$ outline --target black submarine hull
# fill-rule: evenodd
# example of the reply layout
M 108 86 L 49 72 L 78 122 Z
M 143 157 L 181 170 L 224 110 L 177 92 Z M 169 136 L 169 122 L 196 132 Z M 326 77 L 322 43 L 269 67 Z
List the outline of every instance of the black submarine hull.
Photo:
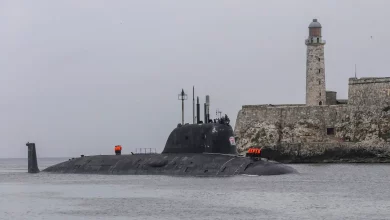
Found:
M 280 163 L 273 161 L 267 161 L 263 159 L 246 157 L 236 155 L 232 155 L 205 153 L 201 154 L 197 153 L 181 154 L 167 153 L 169 154 L 146 154 L 124 155 L 108 155 L 86 156 L 73 159 L 46 168 L 43 172 L 64 173 L 88 174 L 135 175 L 158 175 L 181 176 L 223 176 L 246 175 L 279 175 L 283 174 L 298 173 L 295 169 Z
M 45 169 L 44 172 L 62 173 L 95 174 L 158 175 L 185 176 L 222 176 L 247 175 L 279 175 L 283 174 L 296 173 L 296 170 L 278 162 L 261 159 L 260 155 L 252 156 L 242 156 L 238 154 L 233 131 L 230 125 L 228 117 L 226 116 L 212 123 L 186 124 L 185 125 L 179 124 L 170 134 L 166 142 L 164 149 L 161 154 L 140 154 L 118 155 L 106 155 L 84 156 L 66 161 L 52 166 Z M 37 159 L 32 157 L 32 161 Z

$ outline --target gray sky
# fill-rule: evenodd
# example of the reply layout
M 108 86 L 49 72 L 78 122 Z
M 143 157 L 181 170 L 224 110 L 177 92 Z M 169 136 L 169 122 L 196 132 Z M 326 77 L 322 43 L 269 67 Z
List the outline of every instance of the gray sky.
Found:
M 325 47 L 326 77 L 327 89 L 338 91 L 338 98 L 347 98 L 348 80 L 354 73 L 354 63 L 358 68 L 358 76 L 388 76 L 390 27 L 390 1 L 329 0 L 273 1 L 248 0 L 192 1 L 173 0 L 155 1 L 118 1 L 80 0 L 52 1 L 48 0 L 32 1 L 0 0 L 0 157 L 27 157 L 26 141 L 36 142 L 39 157 L 55 156 L 62 157 L 97 154 L 113 154 L 113 145 L 122 144 L 124 153 L 128 153 L 138 147 L 150 147 L 162 150 L 169 134 L 181 119 L 181 104 L 176 97 L 183 87 L 190 97 L 186 102 L 186 122 L 192 122 L 192 84 L 203 104 L 206 93 L 211 96 L 211 114 L 215 117 L 215 109 L 219 108 L 230 116 L 233 127 L 238 112 L 243 104 L 289 104 L 305 102 L 305 82 L 306 48 L 304 41 L 308 33 L 307 27 L 313 18 L 318 18 L 323 27 L 323 37 L 327 42 Z

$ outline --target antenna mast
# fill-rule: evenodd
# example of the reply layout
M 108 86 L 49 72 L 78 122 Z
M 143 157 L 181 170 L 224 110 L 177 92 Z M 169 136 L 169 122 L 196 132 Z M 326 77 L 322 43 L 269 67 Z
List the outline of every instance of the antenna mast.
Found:
M 194 96 L 195 98 L 194 93 L 194 85 L 193 87 L 193 124 L 195 124 L 195 99 Z
M 216 111 L 217 118 L 218 117 L 218 118 L 222 118 L 221 117 L 222 110 L 221 112 L 218 108 Z M 217 116 L 219 115 L 219 117 Z
M 187 98 L 187 94 L 185 94 L 183 88 L 181 92 L 178 96 L 178 99 L 182 101 L 182 125 L 184 125 L 184 100 L 188 99 Z
M 357 72 L 356 63 L 355 66 L 355 78 L 357 78 Z

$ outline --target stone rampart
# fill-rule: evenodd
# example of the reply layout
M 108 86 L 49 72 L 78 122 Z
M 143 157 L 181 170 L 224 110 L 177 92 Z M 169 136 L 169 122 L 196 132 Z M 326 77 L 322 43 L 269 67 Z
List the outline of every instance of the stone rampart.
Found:
M 236 141 L 240 152 L 244 152 L 250 147 L 255 146 L 259 146 L 263 147 L 265 151 L 274 152 L 270 155 L 278 155 L 273 159 L 279 159 L 295 161 L 309 161 L 314 162 L 315 158 L 322 161 L 333 158 L 329 152 L 333 152 L 335 156 L 341 154 L 348 158 L 347 154 L 353 152 L 359 155 L 388 155 L 390 159 L 390 107 L 386 108 L 370 105 L 366 106 L 344 105 L 311 106 L 299 105 L 270 106 L 263 105 L 261 106 L 245 106 L 239 111 L 235 127 Z M 365 153 L 359 152 L 363 149 L 370 151 Z M 300 146 L 298 151 L 293 146 Z
M 383 78 L 359 78 L 361 79 L 353 78 L 349 78 L 348 104 L 358 106 L 367 106 L 374 105 L 380 107 L 385 107 L 390 105 L 390 77 L 385 77 Z

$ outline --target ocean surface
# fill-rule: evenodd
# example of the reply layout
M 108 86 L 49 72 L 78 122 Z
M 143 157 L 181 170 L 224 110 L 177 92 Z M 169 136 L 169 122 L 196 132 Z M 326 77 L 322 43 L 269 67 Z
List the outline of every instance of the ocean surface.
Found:
M 300 174 L 292 174 L 277 176 L 240 176 L 224 178 L 207 178 L 152 176 L 121 176 L 66 174 L 53 174 L 47 173 L 27 174 L 27 159 L 0 159 L 0 220 L 12 220 L 27 219 L 31 220 L 40 219 L 60 220 L 65 219 L 156 219 L 160 220 L 193 219 L 314 219 L 390 219 L 390 165 L 384 164 L 352 164 L 342 165 L 338 164 L 322 165 L 290 165 L 298 170 Z M 41 170 L 48 166 L 67 160 L 69 158 L 41 159 L 37 160 Z

